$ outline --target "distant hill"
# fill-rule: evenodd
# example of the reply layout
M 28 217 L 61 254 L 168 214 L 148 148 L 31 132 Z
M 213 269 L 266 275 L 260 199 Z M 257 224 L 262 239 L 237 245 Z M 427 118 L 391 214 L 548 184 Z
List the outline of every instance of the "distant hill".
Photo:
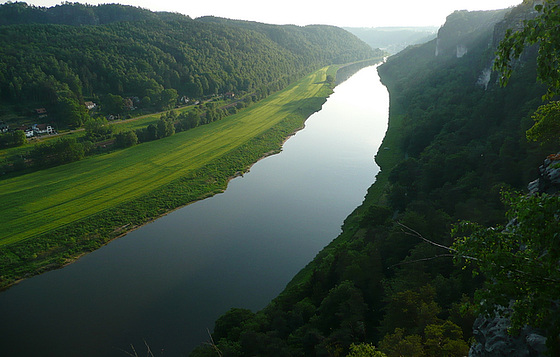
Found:
M 149 20 L 159 19 L 163 20 L 182 19 L 186 17 L 177 13 L 159 12 L 153 12 L 149 10 L 133 6 L 116 4 L 107 4 L 100 6 L 96 6 L 77 3 L 65 3 L 51 7 L 39 7 L 28 4 L 24 2 L 9 2 L 0 6 L 0 25 L 25 24 L 51 24 L 74 25 L 101 25 L 115 22 Z
M 397 53 L 408 46 L 427 42 L 435 38 L 437 33 L 438 27 L 386 27 L 364 28 L 358 28 L 346 27 L 345 29 L 352 33 L 372 47 L 381 49 L 393 54 Z
M 501 189 L 523 190 L 537 175 L 537 169 L 551 149 L 526 141 L 525 132 L 534 123 L 530 116 L 541 103 L 545 89 L 536 79 L 536 48 L 528 49 L 516 66 L 507 88 L 500 87 L 497 80 L 498 74 L 491 71 L 497 45 L 504 35 L 505 29 L 514 27 L 531 14 L 531 4 L 526 2 L 512 10 L 473 12 L 459 11 L 451 14 L 433 40 L 407 48 L 390 58 L 377 69 L 390 94 L 389 127 L 375 161 L 382 167 L 362 205 L 345 220 L 342 233 L 317 255 L 266 308 L 256 313 L 242 309 L 232 309 L 217 320 L 212 337 L 223 354 L 315 356 L 347 355 L 354 344 L 372 344 L 388 356 L 446 356 L 487 355 L 469 353 L 469 345 L 474 338 L 479 342 L 478 351 L 514 350 L 526 350 L 528 354 L 537 356 L 538 344 L 531 345 L 523 334 L 518 339 L 520 349 L 508 346 L 497 330 L 505 321 L 478 323 L 478 330 L 473 333 L 475 291 L 481 286 L 483 277 L 456 265 L 445 250 L 426 243 L 426 239 L 448 247 L 452 242 L 451 225 L 461 220 L 470 220 L 487 226 L 507 222 L 500 196 Z M 190 356 L 206 356 L 210 347 L 202 346 Z M 373 354 L 371 346 L 362 345 L 360 352 Z
M 21 2 L 0 4 L 0 103 L 11 106 L 21 116 L 38 107 L 45 107 L 57 124 L 79 126 L 81 122 L 77 115 L 74 119 L 58 114 L 76 110 L 88 98 L 102 101 L 117 97 L 135 98 L 135 106 L 141 109 L 154 110 L 163 108 L 175 97 L 187 96 L 193 98 L 228 92 L 253 93 L 258 99 L 319 68 L 330 64 L 351 62 L 371 58 L 380 54 L 345 30 L 330 26 L 279 26 L 212 18 L 192 19 L 181 14 L 152 12 L 141 8 L 113 4 L 96 6 L 68 3 L 48 8 L 31 6 Z

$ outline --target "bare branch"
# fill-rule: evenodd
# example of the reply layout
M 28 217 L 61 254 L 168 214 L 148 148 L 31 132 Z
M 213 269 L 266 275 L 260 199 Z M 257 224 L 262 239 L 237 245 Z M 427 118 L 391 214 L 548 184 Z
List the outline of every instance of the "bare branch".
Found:
M 390 269 L 396 266 L 407 264 L 410 264 L 423 261 L 427 261 L 435 259 L 442 257 L 454 257 L 454 255 L 452 254 L 442 254 L 434 256 L 425 258 L 417 259 L 410 261 L 404 261 L 390 266 L 386 269 Z
M 154 356 L 148 344 L 144 339 L 143 341 L 147 349 L 147 356 L 150 357 L 150 356 L 153 357 L 154 357 Z
M 223 355 L 221 351 L 219 349 L 215 343 L 211 334 L 208 328 L 207 331 L 210 338 L 210 342 L 205 343 L 209 345 L 212 347 L 219 357 L 222 357 Z
M 402 232 L 405 234 L 416 237 L 431 245 L 444 249 L 455 254 L 449 254 L 437 255 L 433 257 L 428 258 L 424 258 L 412 261 L 397 263 L 388 268 L 388 269 L 399 265 L 412 263 L 420 261 L 425 261 L 430 260 L 441 257 L 450 256 L 458 256 L 473 261 L 482 262 L 481 260 L 475 257 L 463 255 L 459 255 L 455 249 L 439 244 L 428 239 L 423 236 L 415 230 L 399 222 L 395 222 L 399 225 L 404 228 Z M 517 273 L 521 275 L 533 277 L 531 278 L 544 281 L 548 282 L 560 283 L 558 280 L 546 277 L 537 277 L 533 274 L 517 269 L 512 269 L 502 265 L 499 265 L 500 268 L 507 270 L 513 273 Z M 490 263 L 495 265 L 494 261 Z
M 419 238 L 425 242 L 432 245 L 446 250 L 451 252 L 455 252 L 457 251 L 451 248 L 432 241 L 428 239 L 423 236 L 418 232 L 407 226 L 399 222 L 395 222 L 399 225 L 407 230 L 408 230 L 408 232 L 403 230 L 403 233 Z

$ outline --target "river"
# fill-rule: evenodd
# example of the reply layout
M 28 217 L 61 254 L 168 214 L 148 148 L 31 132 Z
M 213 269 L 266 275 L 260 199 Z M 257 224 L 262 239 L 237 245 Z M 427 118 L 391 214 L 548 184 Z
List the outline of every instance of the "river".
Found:
M 64 268 L 31 278 L 0 294 L 0 354 L 7 356 L 125 356 L 133 353 L 131 343 L 140 356 L 146 353 L 145 341 L 155 356 L 185 356 L 199 344 L 209 339 L 207 329 L 211 330 L 216 319 L 234 306 L 258 311 L 282 291 L 291 278 L 311 260 L 326 245 L 339 234 L 342 222 L 362 201 L 378 170 L 373 160 L 387 128 L 389 100 L 385 87 L 380 83 L 376 67 L 367 67 L 338 86 L 319 112 L 312 115 L 306 122 L 306 127 L 286 142 L 281 153 L 258 161 L 245 176 L 233 179 L 225 192 L 182 208 L 134 231 Z

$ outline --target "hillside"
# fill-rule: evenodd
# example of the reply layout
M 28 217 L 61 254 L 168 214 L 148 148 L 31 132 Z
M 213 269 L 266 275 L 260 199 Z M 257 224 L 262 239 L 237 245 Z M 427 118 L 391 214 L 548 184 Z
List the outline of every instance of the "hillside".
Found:
M 344 29 L 355 35 L 373 48 L 378 48 L 386 51 L 391 54 L 395 54 L 409 46 L 427 42 L 435 38 L 437 33 L 437 27 L 388 27 L 366 28 L 360 28 L 346 27 Z
M 223 20 L 194 19 L 178 14 L 153 12 L 135 7 L 118 5 L 102 5 L 96 6 L 67 3 L 49 8 L 34 7 L 21 2 L 0 4 L 0 119 L 14 127 L 37 119 L 33 109 L 45 108 L 49 116 L 41 121 L 51 123 L 58 129 L 83 124 L 88 114 L 83 110 L 85 101 L 93 101 L 101 106 L 103 114 L 130 114 L 130 108 L 135 108 L 136 112 L 161 110 L 174 106 L 180 97 L 197 98 L 230 92 L 239 94 L 251 93 L 261 98 L 326 65 L 350 62 L 375 57 L 376 52 L 343 29 L 327 26 L 271 26 L 255 23 L 248 23 L 238 27 L 235 22 Z M 115 98 L 133 101 L 128 105 L 114 105 Z
M 519 17 L 531 15 L 531 4 L 524 4 L 512 10 L 481 12 L 458 12 L 451 14 L 433 41 L 410 47 L 394 56 L 378 70 L 391 95 L 389 129 L 376 159 L 382 169 L 364 202 L 345 222 L 342 233 L 307 266 L 269 306 L 257 313 L 235 308 L 216 321 L 213 339 L 224 354 L 239 355 L 277 355 L 317 356 L 346 355 L 352 343 L 371 343 L 388 356 L 463 356 L 468 353 L 475 317 L 474 294 L 485 278 L 454 264 L 448 252 L 425 242 L 424 238 L 447 247 L 452 243 L 451 226 L 459 220 L 471 220 L 486 225 L 505 223 L 505 208 L 500 199 L 501 189 L 526 191 L 527 182 L 536 179 L 536 168 L 555 147 L 526 142 L 525 133 L 532 124 L 531 115 L 541 103 L 546 89 L 536 79 L 536 54 L 533 48 L 518 63 L 508 86 L 501 88 L 491 67 L 497 45 L 506 28 L 517 26 Z M 527 345 L 523 337 L 520 344 L 534 355 L 541 346 Z M 192 356 L 204 355 L 208 350 L 201 346 Z
M 131 6 L 64 4 L 46 8 L 9 2 L 0 6 L 0 184 L 1 212 L 7 222 L 0 235 L 0 289 L 22 279 L 66 264 L 132 229 L 179 207 L 222 191 L 230 178 L 244 171 L 267 153 L 276 152 L 285 138 L 301 127 L 308 116 L 319 109 L 331 91 L 338 64 L 380 59 L 382 52 L 373 50 L 348 32 L 332 26 L 279 26 L 211 18 L 193 19 L 179 14 L 157 13 Z M 34 133 L 49 127 L 46 133 L 25 138 L 32 125 Z

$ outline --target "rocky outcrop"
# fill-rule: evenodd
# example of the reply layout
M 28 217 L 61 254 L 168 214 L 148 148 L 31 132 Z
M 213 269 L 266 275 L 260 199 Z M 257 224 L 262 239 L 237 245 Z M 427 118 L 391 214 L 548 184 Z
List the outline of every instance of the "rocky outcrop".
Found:
M 473 328 L 473 332 L 476 342 L 471 348 L 469 352 L 469 357 L 538 357 L 546 355 L 546 338 L 530 328 L 525 328 L 517 335 L 510 335 L 507 330 L 511 325 L 509 319 L 498 316 L 493 318 L 480 317 L 476 319 Z
M 539 332 L 529 327 L 525 327 L 516 335 L 512 335 L 507 331 L 512 325 L 507 317 L 499 316 L 488 318 L 480 316 L 476 320 L 473 326 L 473 332 L 476 342 L 471 348 L 469 352 L 469 357 L 498 357 L 502 356 L 521 357 L 528 357 L 547 356 L 546 337 L 542 336 Z M 528 185 L 529 194 L 545 193 L 552 195 L 556 195 L 560 194 L 560 153 L 550 155 L 545 159 L 543 164 L 539 168 L 539 177 Z M 509 224 L 515 224 L 514 220 Z
M 530 194 L 542 193 L 553 194 L 558 194 L 560 191 L 560 153 L 556 154 L 549 155 L 542 165 L 539 168 L 539 177 L 535 180 L 528 184 L 528 189 Z
M 446 22 L 438 31 L 435 55 L 437 57 L 450 57 L 461 58 L 468 52 L 470 48 L 476 47 L 481 40 L 489 46 L 492 42 L 492 35 L 495 24 L 502 20 L 509 10 L 481 11 L 464 11 L 457 11 L 447 17 Z

